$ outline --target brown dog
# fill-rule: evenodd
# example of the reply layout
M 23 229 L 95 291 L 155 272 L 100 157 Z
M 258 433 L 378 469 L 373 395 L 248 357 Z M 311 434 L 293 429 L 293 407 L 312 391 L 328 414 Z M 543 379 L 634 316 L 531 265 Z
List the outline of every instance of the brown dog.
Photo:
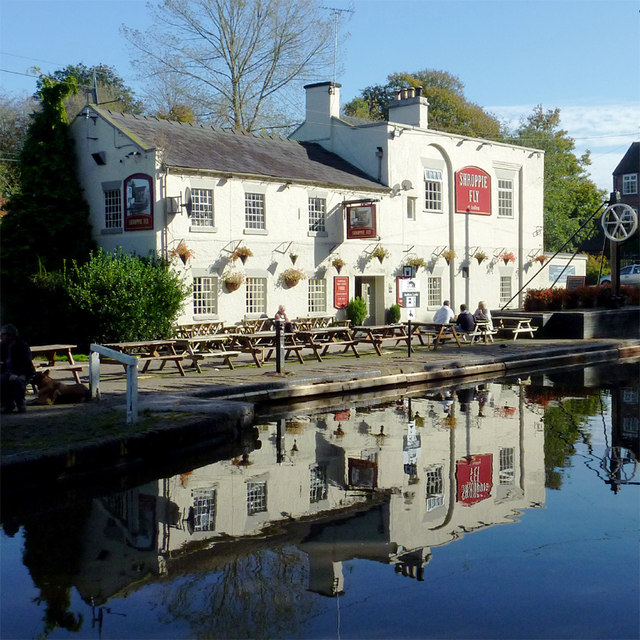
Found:
M 87 401 L 91 398 L 89 389 L 85 386 L 81 384 L 76 384 L 68 385 L 53 379 L 49 376 L 50 370 L 36 373 L 32 381 L 38 391 L 38 404 L 49 405 L 59 403 L 71 403 Z

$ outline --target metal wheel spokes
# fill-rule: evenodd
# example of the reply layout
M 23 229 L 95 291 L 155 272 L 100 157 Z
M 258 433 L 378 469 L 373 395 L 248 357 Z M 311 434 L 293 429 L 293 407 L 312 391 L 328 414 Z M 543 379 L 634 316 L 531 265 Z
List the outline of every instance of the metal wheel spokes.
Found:
M 602 216 L 601 222 L 605 235 L 611 240 L 617 242 L 621 242 L 626 240 L 633 235 L 638 226 L 638 218 L 636 213 L 633 208 L 626 204 L 618 203 L 609 206 L 604 212 Z

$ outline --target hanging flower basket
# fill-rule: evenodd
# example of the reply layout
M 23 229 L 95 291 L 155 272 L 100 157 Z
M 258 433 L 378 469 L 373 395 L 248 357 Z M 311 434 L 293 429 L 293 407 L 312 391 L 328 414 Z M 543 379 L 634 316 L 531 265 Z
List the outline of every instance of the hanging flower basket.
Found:
M 195 256 L 195 252 L 187 247 L 184 241 L 180 241 L 176 248 L 170 250 L 169 254 L 172 258 L 179 257 L 185 265 L 190 258 Z
M 405 266 L 409 266 L 414 267 L 416 271 L 421 267 L 427 269 L 427 263 L 422 257 L 408 257 L 404 262 Z
M 338 257 L 334 258 L 331 264 L 335 268 L 338 273 L 338 275 L 341 271 L 341 269 L 346 265 L 345 261 Z
M 306 279 L 306 276 L 302 270 L 298 269 L 291 268 L 284 271 L 281 276 L 283 281 L 288 287 L 292 287 L 297 285 L 301 280 Z
M 294 266 L 298 258 L 298 255 L 294 253 L 290 253 L 289 256 L 292 263 Z
M 385 249 L 379 244 L 371 253 L 369 257 L 369 261 L 370 259 L 377 258 L 381 264 L 384 259 L 390 255 L 389 251 Z
M 542 265 L 547 261 L 547 257 L 543 254 L 542 254 L 535 257 L 534 261 L 538 262 L 541 266 Z
M 487 254 L 485 252 L 481 251 L 477 251 L 474 255 L 478 263 L 479 264 L 480 264 L 487 258 Z
M 451 260 L 456 257 L 455 251 L 451 250 L 447 250 L 443 251 L 442 256 L 449 265 L 451 261 Z
M 513 252 L 503 252 L 500 256 L 504 263 L 506 265 L 511 262 L 515 262 L 516 258 Z
M 247 247 L 238 247 L 231 253 L 231 259 L 234 261 L 240 259 L 243 265 L 249 257 L 253 256 L 253 252 Z
M 235 291 L 244 283 L 245 277 L 243 273 L 239 271 L 229 271 L 224 273 L 222 277 L 225 286 L 229 292 Z

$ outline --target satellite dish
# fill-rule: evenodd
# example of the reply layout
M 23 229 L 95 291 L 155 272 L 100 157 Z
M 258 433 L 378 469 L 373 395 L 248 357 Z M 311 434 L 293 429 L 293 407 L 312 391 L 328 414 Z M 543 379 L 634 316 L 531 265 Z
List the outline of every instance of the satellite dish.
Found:
M 189 187 L 188 186 L 185 190 L 184 199 L 184 203 L 181 205 L 186 208 L 187 215 L 191 216 L 192 206 L 191 191 Z
M 407 179 L 406 179 L 402 181 L 401 185 L 403 190 L 407 191 L 413 189 L 413 186 L 411 181 Z

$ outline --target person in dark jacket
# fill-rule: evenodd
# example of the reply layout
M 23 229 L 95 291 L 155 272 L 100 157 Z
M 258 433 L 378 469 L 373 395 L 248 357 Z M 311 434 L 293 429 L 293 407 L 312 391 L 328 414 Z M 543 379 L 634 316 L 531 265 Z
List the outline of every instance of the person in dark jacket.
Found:
M 3 413 L 11 413 L 16 407 L 19 413 L 26 412 L 25 398 L 26 386 L 35 373 L 30 349 L 27 343 L 18 336 L 18 331 L 14 325 L 3 325 L 0 331 L 0 396 Z
M 468 310 L 466 304 L 460 304 L 460 312 L 456 320 L 456 329 L 458 332 L 469 333 L 473 332 L 475 325 L 475 321 L 473 316 Z

